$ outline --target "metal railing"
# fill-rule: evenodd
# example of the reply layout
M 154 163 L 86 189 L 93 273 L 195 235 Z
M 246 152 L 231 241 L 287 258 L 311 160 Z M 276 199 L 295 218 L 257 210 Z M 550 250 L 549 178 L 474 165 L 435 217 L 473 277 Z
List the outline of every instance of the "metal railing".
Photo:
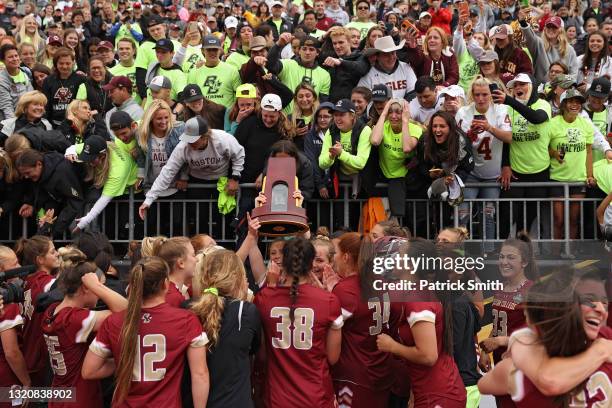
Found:
M 228 244 L 235 243 L 236 237 L 233 221 L 239 211 L 223 216 L 217 212 L 216 185 L 194 184 L 187 189 L 192 193 L 200 191 L 208 198 L 198 198 L 196 193 L 183 198 L 160 198 L 151 206 L 143 223 L 138 216 L 138 208 L 144 198 L 137 198 L 132 190 L 128 195 L 112 201 L 94 224 L 114 243 L 126 243 L 132 240 L 154 235 L 193 235 L 199 233 L 211 234 L 219 243 Z M 570 198 L 570 187 L 585 186 L 579 183 L 550 183 L 513 183 L 512 187 L 544 188 L 563 187 L 563 197 L 558 199 L 546 198 L 505 198 L 464 200 L 465 205 L 469 205 L 469 215 L 466 227 L 472 232 L 470 242 L 499 242 L 505 239 L 502 233 L 520 218 L 527 218 L 528 206 L 535 207 L 536 215 L 535 229 L 531 231 L 535 242 L 562 242 L 568 248 L 570 241 L 570 221 L 570 205 L 564 205 L 563 222 L 563 239 L 554 240 L 551 233 L 554 222 L 551 201 L 562 201 L 566 203 L 580 202 L 580 229 L 577 241 L 593 241 L 597 239 L 597 223 L 595 217 L 598 198 Z M 441 228 L 451 226 L 461 226 L 460 207 L 451 207 L 447 204 L 432 200 L 406 198 L 406 214 L 402 224 L 418 235 L 433 239 Z M 341 184 L 341 198 L 332 200 L 312 199 L 306 202 L 307 213 L 313 230 L 320 225 L 329 226 L 331 233 L 341 225 L 357 230 L 363 205 L 368 199 L 351 199 L 349 184 Z M 0 219 L 0 242 L 12 242 L 21 237 L 32 235 L 37 230 L 33 219 L 21 219 L 12 215 Z M 485 236 L 483 209 L 486 203 L 493 203 L 495 207 L 495 237 Z M 496 183 L 466 183 L 466 188 L 501 187 Z M 387 184 L 377 184 L 380 196 L 386 196 Z M 254 189 L 254 184 L 242 184 L 240 189 Z M 521 214 L 516 214 L 515 205 L 521 205 Z M 70 241 L 69 234 L 64 234 L 63 241 Z M 544 225 L 551 226 L 551 231 L 543 230 Z M 504 206 L 508 207 L 504 214 Z

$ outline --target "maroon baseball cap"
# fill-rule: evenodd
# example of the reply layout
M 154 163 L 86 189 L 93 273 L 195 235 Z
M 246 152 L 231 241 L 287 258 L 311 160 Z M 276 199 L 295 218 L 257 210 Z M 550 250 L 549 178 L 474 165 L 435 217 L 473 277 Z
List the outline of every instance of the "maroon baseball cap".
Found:
M 562 28 L 564 24 L 563 25 L 563 21 L 560 17 L 556 16 L 553 16 L 546 21 L 545 26 L 552 25 L 556 27 L 557 28 Z
M 109 83 L 101 87 L 106 91 L 110 91 L 117 88 L 125 88 L 131 91 L 131 90 L 133 86 L 132 81 L 126 76 L 114 76 Z
M 62 38 L 56 35 L 52 35 L 47 38 L 47 44 L 52 45 L 57 45 L 62 46 L 63 44 Z
M 100 48 L 104 48 L 112 50 L 114 50 L 114 47 L 112 43 L 108 41 L 101 41 L 98 45 L 98 49 Z

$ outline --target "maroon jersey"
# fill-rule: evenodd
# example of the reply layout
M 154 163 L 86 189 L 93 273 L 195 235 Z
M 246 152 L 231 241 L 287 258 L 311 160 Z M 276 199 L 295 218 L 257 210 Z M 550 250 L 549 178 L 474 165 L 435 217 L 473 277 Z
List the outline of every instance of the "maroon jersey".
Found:
M 185 296 L 178 288 L 174 282 L 170 282 L 168 290 L 165 299 L 166 303 L 174 307 L 180 308 L 182 303 L 186 300 Z
M 180 386 L 183 372 L 187 347 L 203 347 L 209 342 L 197 317 L 189 311 L 173 307 L 164 303 L 151 308 L 142 308 L 138 335 L 138 341 L 132 381 L 128 395 L 120 405 L 113 405 L 113 407 L 148 407 L 181 408 Z M 126 311 L 114 313 L 105 320 L 89 349 L 102 358 L 114 357 L 115 361 L 119 360 L 123 340 L 120 336 Z
M 335 398 L 326 351 L 326 342 L 328 330 L 341 328 L 343 324 L 339 299 L 335 295 L 308 284 L 300 284 L 298 288 L 298 294 L 294 307 L 294 322 L 290 321 L 291 299 L 289 295 L 289 287 L 267 287 L 258 292 L 254 302 L 260 313 L 265 336 L 268 371 L 266 377 L 266 407 L 306 407 L 329 408 L 334 407 Z
M 81 375 L 81 369 L 90 341 L 90 337 L 96 322 L 96 313 L 87 309 L 67 307 L 54 314 L 58 303 L 50 306 L 45 312 L 42 326 L 43 334 L 47 347 L 53 375 L 52 387 L 75 387 L 78 406 L 93 408 L 102 408 L 102 395 L 100 383 L 96 380 L 84 380 Z M 74 403 L 49 402 L 49 407 L 62 408 L 75 407 Z
M 43 271 L 39 271 L 26 277 L 24 287 L 24 302 L 22 305 L 22 315 L 24 319 L 23 340 L 24 344 L 23 348 L 23 352 L 28 369 L 32 373 L 38 373 L 45 369 L 48 361 L 47 354 L 47 347 L 43 337 L 42 330 L 43 312 L 35 312 L 37 297 L 41 294 L 48 291 L 55 281 L 54 277 Z M 43 384 L 33 384 L 34 386 Z
M 23 325 L 23 319 L 20 313 L 20 308 L 18 304 L 8 304 L 4 306 L 4 312 L 0 318 L 0 333 L 10 329 L 16 329 L 18 333 L 18 339 L 21 343 L 21 329 Z M 21 384 L 19 380 L 7 362 L 4 351 L 2 347 L 2 343 L 0 341 L 0 387 L 11 387 L 12 385 Z
M 376 342 L 377 336 L 382 333 L 388 334 L 396 331 L 402 312 L 401 303 L 391 303 L 388 292 L 379 297 L 374 297 L 365 302 L 361 298 L 359 275 L 354 275 L 341 280 L 334 288 L 332 293 L 339 297 L 344 324 L 342 330 L 342 341 L 341 354 L 339 360 L 332 368 L 332 377 L 334 381 L 346 381 L 375 390 L 390 389 L 394 379 L 390 363 L 391 354 L 379 351 Z
M 414 346 L 415 344 L 411 329 L 416 323 L 424 321 L 434 323 L 435 327 L 438 355 L 436 363 L 431 367 L 414 363 L 406 362 L 407 370 L 415 400 L 414 408 L 431 408 L 439 405 L 446 408 L 455 407 L 465 407 L 466 392 L 457 367 L 452 356 L 443 351 L 444 314 L 443 313 L 442 304 L 436 301 L 429 302 L 410 302 L 404 303 L 404 309 L 405 319 L 401 323 L 399 330 L 400 339 L 406 346 Z
M 534 283 L 530 280 L 526 280 L 518 290 L 510 292 L 499 291 L 494 294 L 492 305 L 493 323 L 491 337 L 505 336 L 509 336 L 516 330 L 526 326 L 526 319 L 524 313 L 524 309 L 521 304 L 524 300 L 528 290 Z M 499 362 L 506 351 L 506 347 L 501 347 L 493 351 L 494 362 Z
M 569 405 L 571 407 L 591 408 L 608 407 L 612 406 L 612 363 L 604 363 L 586 380 L 582 390 L 573 396 Z M 559 408 L 561 405 L 555 402 L 553 397 L 544 396 L 526 376 L 520 370 L 516 370 L 513 374 L 514 387 L 515 391 L 512 398 L 518 408 L 530 408 L 534 407 L 543 408 Z M 605 326 L 600 331 L 599 336 L 608 339 L 612 339 L 612 328 Z

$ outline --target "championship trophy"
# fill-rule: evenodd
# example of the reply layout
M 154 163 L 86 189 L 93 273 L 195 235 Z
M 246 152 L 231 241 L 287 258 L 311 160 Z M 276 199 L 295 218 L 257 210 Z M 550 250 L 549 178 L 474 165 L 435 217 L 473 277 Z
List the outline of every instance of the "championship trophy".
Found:
M 293 198 L 293 194 L 298 188 L 298 181 L 296 175 L 296 160 L 291 157 L 272 157 L 268 159 L 267 175 L 263 180 L 262 190 L 266 198 L 266 203 L 252 211 L 252 217 L 259 219 L 260 225 L 259 234 L 266 236 L 283 236 L 294 235 L 306 232 L 309 228 L 307 222 L 306 210 L 298 206 L 298 200 Z

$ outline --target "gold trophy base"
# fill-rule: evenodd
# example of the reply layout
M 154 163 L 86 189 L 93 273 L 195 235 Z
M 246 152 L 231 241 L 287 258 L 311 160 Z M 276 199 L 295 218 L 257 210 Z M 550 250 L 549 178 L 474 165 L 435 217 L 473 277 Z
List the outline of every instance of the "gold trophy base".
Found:
M 252 217 L 258 219 L 261 225 L 258 233 L 263 236 L 270 236 L 275 237 L 295 235 L 306 232 L 309 228 L 307 222 L 308 220 L 305 213 L 305 209 L 298 209 L 299 214 L 294 211 L 290 214 L 286 213 L 264 213 L 264 207 L 253 209 Z

